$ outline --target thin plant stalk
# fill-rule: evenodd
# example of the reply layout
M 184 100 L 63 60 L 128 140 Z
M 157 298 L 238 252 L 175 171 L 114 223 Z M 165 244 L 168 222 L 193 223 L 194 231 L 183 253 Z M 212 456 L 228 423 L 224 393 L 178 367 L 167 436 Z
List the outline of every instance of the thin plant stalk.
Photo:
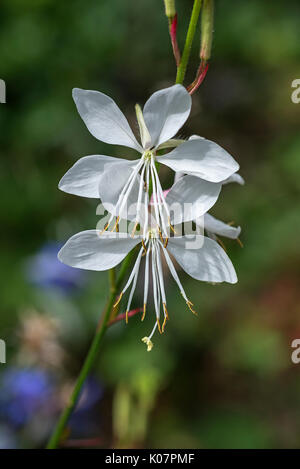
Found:
M 193 8 L 192 11 L 189 25 L 187 33 L 183 52 L 181 60 L 177 70 L 176 80 L 176 84 L 183 84 L 189 59 L 193 41 L 195 34 L 200 12 L 201 6 L 201 0 L 194 0 Z
M 97 357 L 99 348 L 107 328 L 118 288 L 121 286 L 127 271 L 131 263 L 133 255 L 133 251 L 128 254 L 121 267 L 117 282 L 115 282 L 115 269 L 111 269 L 109 275 L 111 284 L 110 287 L 110 295 L 106 306 L 102 313 L 100 322 L 99 323 L 93 340 L 76 382 L 75 386 L 68 403 L 61 415 L 47 445 L 47 449 L 53 449 L 57 448 L 61 440 L 70 416 L 75 408 L 81 393 L 84 384 L 94 364 Z

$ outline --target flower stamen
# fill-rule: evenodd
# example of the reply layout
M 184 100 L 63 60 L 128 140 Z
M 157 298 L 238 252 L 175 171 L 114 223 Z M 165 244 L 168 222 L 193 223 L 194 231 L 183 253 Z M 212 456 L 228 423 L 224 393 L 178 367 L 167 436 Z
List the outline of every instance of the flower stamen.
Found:
M 150 339 L 149 337 L 145 337 L 141 339 L 143 343 L 145 343 L 147 346 L 147 352 L 150 352 L 152 349 L 154 344 L 153 343 Z
M 113 308 L 116 308 L 120 302 L 122 298 L 123 294 L 123 290 L 118 297 L 117 301 L 116 302 L 113 306 Z
M 156 319 L 158 328 L 160 334 L 162 334 L 162 331 L 160 323 L 158 316 Z
M 144 250 L 144 255 L 147 254 L 147 249 L 144 242 L 144 239 L 142 239 L 142 246 Z
M 186 303 L 191 312 L 195 315 L 198 316 L 198 314 L 193 308 L 194 305 L 193 304 L 190 300 L 187 300 Z
M 100 233 L 100 237 L 105 231 L 107 231 L 108 228 L 110 223 L 109 222 L 107 223 L 106 224 L 103 229 Z
M 144 320 L 146 313 L 146 305 L 144 302 L 143 308 L 143 312 L 142 316 L 141 321 L 145 321 Z
M 170 216 L 168 219 L 168 224 L 171 229 L 171 231 L 174 233 L 172 234 L 176 234 L 176 232 L 172 224 L 171 225 Z
M 163 307 L 166 319 L 169 320 L 169 317 L 168 312 L 166 307 L 166 303 L 163 303 Z
M 164 319 L 162 326 L 162 331 L 164 334 L 165 327 L 167 320 L 167 316 L 165 316 Z
M 236 240 L 241 248 L 245 247 L 244 246 L 240 239 L 238 238 L 236 238 Z
M 137 220 L 132 231 L 131 236 L 133 238 L 137 229 L 139 223 Z
M 117 216 L 115 224 L 112 230 L 110 231 L 113 232 L 118 229 L 119 219 L 120 221 L 120 216 Z
M 226 253 L 227 251 L 227 250 L 222 240 L 220 239 L 216 236 L 216 239 L 219 244 L 224 250 Z

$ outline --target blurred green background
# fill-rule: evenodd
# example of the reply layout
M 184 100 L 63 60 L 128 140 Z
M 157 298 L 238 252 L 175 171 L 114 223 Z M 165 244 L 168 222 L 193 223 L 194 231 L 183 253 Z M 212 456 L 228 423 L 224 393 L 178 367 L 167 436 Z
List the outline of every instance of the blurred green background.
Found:
M 199 313 L 198 319 L 187 309 L 171 279 L 167 279 L 170 318 L 164 336 L 155 335 L 153 352 L 147 353 L 141 339 L 152 327 L 154 315 L 148 314 L 143 324 L 136 315 L 127 327 L 122 323 L 109 328 L 96 367 L 85 389 L 78 409 L 70 421 L 65 446 L 77 447 L 214 448 L 300 448 L 300 366 L 291 362 L 291 341 L 300 336 L 300 264 L 299 235 L 300 149 L 299 120 L 300 106 L 291 102 L 291 82 L 300 76 L 300 5 L 298 0 L 253 1 L 217 0 L 211 65 L 204 83 L 193 97 L 192 114 L 181 135 L 199 134 L 219 143 L 237 159 L 246 182 L 244 187 L 233 184 L 225 187 L 212 213 L 227 222 L 233 220 L 242 227 L 243 249 L 235 241 L 225 240 L 225 245 L 238 273 L 239 284 L 214 286 L 192 280 L 180 271 L 180 276 Z M 1 285 L 0 336 L 7 343 L 7 364 L 0 364 L 0 447 L 42 447 L 66 399 L 84 358 L 107 295 L 108 285 L 106 273 L 82 273 L 60 268 L 55 259 L 58 247 L 73 233 L 95 227 L 97 202 L 62 193 L 57 188 L 58 180 L 78 158 L 92 153 L 127 157 L 127 149 L 102 144 L 90 135 L 78 115 L 71 97 L 72 87 L 100 90 L 114 98 L 135 128 L 134 103 L 143 104 L 152 92 L 175 82 L 175 71 L 162 0 L 97 0 L 62 2 L 51 0 L 2 0 L 0 20 L 0 76 L 7 84 L 7 104 L 0 104 L 1 252 Z M 182 47 L 193 0 L 177 0 L 179 42 Z M 200 36 L 197 32 L 186 83 L 192 82 L 197 67 Z M 161 175 L 165 189 L 172 183 L 172 173 L 162 169 Z M 134 307 L 140 307 L 142 300 L 141 292 L 135 296 Z

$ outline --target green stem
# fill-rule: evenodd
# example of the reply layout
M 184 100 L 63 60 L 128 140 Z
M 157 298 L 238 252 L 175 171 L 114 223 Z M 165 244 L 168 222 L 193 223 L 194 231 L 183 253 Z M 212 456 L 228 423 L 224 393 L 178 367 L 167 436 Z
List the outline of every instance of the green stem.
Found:
M 190 55 L 192 45 L 194 37 L 199 16 L 200 12 L 201 4 L 201 0 L 194 0 L 194 3 L 192 11 L 189 25 L 187 33 L 186 38 L 185 44 L 182 56 L 178 69 L 177 68 L 176 84 L 183 84 L 184 79 Z
M 114 294 L 116 293 L 116 273 L 115 268 L 113 268 L 109 270 L 109 275 L 110 291 L 113 295 Z
M 111 288 L 108 302 L 102 314 L 102 318 L 98 326 L 93 340 L 79 375 L 73 391 L 68 404 L 62 413 L 47 446 L 47 449 L 55 449 L 59 444 L 66 425 L 71 414 L 75 408 L 83 386 L 88 375 L 95 361 L 103 337 L 108 325 L 108 323 L 113 306 L 117 290 L 121 285 L 133 258 L 133 250 L 128 254 L 121 267 L 117 282 L 115 282 L 115 269 L 111 269 L 109 273 Z

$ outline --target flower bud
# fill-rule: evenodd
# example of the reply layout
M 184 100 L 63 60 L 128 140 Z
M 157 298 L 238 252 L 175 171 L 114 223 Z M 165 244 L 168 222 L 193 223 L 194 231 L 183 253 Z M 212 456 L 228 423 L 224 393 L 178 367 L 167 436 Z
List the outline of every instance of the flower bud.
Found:
M 201 19 L 201 41 L 200 58 L 205 61 L 209 60 L 211 55 L 212 37 L 213 30 L 214 8 L 214 4 L 213 0 L 203 0 L 202 14 Z
M 165 8 L 165 13 L 169 20 L 172 21 L 176 14 L 175 0 L 164 0 Z

